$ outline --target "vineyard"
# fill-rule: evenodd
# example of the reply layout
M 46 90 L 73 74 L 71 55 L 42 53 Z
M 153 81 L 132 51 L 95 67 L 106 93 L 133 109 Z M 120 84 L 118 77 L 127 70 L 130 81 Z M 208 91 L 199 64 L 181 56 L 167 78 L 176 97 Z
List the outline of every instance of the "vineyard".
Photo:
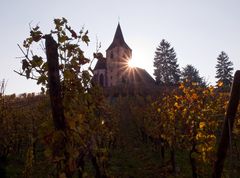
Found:
M 215 162 L 217 158 L 217 153 L 229 99 L 230 93 L 224 89 L 221 82 L 216 86 L 204 86 L 187 80 L 171 87 L 166 87 L 154 93 L 143 96 L 136 94 L 121 96 L 105 96 L 102 88 L 91 82 L 91 60 L 86 58 L 80 46 L 89 42 L 88 31 L 81 30 L 78 34 L 69 26 L 67 20 L 63 18 L 54 20 L 55 29 L 49 34 L 43 35 L 38 26 L 31 29 L 30 35 L 19 48 L 24 55 L 22 61 L 22 71 L 16 71 L 19 75 L 35 80 L 42 88 L 42 94 L 26 94 L 19 96 L 4 94 L 5 82 L 1 83 L 0 108 L 0 177 L 22 178 L 40 178 L 44 177 L 73 178 L 91 177 L 102 178 L 121 177 L 125 178 L 140 177 L 160 177 L 201 178 L 212 177 Z M 229 149 L 223 170 L 222 177 L 240 177 L 240 118 L 238 113 L 232 131 L 229 123 L 228 130 Z M 34 53 L 32 47 L 41 41 L 45 41 L 47 60 L 39 54 Z M 93 57 L 102 60 L 101 53 L 95 52 Z
M 156 98 L 137 96 L 112 98 L 112 99 L 101 97 L 100 93 L 94 97 L 98 103 L 93 107 L 94 102 L 89 106 L 82 106 L 73 112 L 69 114 L 69 119 L 68 144 L 68 149 L 71 158 L 68 166 L 73 172 L 73 177 L 180 177 L 211 177 L 212 170 L 215 157 L 218 140 L 221 135 L 221 131 L 228 94 L 216 91 L 213 87 L 202 88 L 195 85 L 187 86 L 183 84 L 170 92 L 162 93 Z M 55 175 L 58 170 L 56 163 L 64 159 L 58 155 L 63 143 L 61 141 L 62 133 L 55 131 L 52 121 L 50 104 L 47 95 L 25 95 L 18 97 L 14 96 L 1 96 L 1 177 L 50 177 Z M 239 146 L 239 119 L 237 119 L 232 135 L 230 149 L 222 177 L 238 177 L 240 157 Z

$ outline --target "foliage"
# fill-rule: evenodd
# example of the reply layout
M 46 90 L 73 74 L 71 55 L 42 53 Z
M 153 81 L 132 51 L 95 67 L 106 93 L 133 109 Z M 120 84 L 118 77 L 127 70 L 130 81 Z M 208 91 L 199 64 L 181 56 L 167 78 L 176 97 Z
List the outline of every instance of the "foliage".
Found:
M 156 48 L 154 60 L 154 67 L 155 67 L 154 71 L 154 75 L 156 78 L 156 82 L 159 84 L 173 85 L 178 83 L 180 78 L 180 71 L 178 63 L 177 65 L 177 60 L 175 51 L 173 47 L 171 47 L 170 43 L 163 39 L 160 43 L 158 47 Z
M 205 172 L 209 172 L 207 165 L 211 165 L 213 161 L 215 148 L 216 139 L 220 123 L 222 122 L 221 118 L 223 117 L 227 96 L 223 93 L 217 93 L 212 86 L 208 87 L 202 87 L 196 83 L 188 84 L 190 83 L 181 83 L 179 87 L 165 93 L 150 104 L 134 107 L 133 112 L 137 114 L 137 124 L 140 129 L 141 135 L 145 135 L 156 143 L 160 143 L 160 148 L 164 150 L 168 147 L 170 149 L 172 166 L 176 166 L 176 163 L 174 159 L 174 155 L 177 150 L 181 152 L 187 151 L 189 155 L 189 160 L 193 174 L 198 175 L 207 176 Z M 144 111 L 144 114 L 138 114 L 139 110 Z
M 217 83 L 218 83 L 222 82 L 224 87 L 225 88 L 229 90 L 231 86 L 233 78 L 233 64 L 229 59 L 228 55 L 223 51 L 219 54 L 219 55 L 217 59 L 216 71 L 216 75 Z
M 40 137 L 45 146 L 45 154 L 50 162 L 54 164 L 55 170 L 53 174 L 59 177 L 70 177 L 77 173 L 82 176 L 84 172 L 84 162 L 85 158 L 90 158 L 98 176 L 107 176 L 106 167 L 109 155 L 108 154 L 113 138 L 114 140 L 116 121 L 112 109 L 108 104 L 101 91 L 97 86 L 92 86 L 91 81 L 91 71 L 90 60 L 85 57 L 84 53 L 80 47 L 80 43 L 89 44 L 88 32 L 83 29 L 77 34 L 69 25 L 66 19 L 61 19 L 54 19 L 55 29 L 50 32 L 51 36 L 56 38 L 58 51 L 60 76 L 65 119 L 67 124 L 66 130 L 55 130 L 52 123 L 48 121 L 43 125 L 44 131 L 41 131 Z M 37 84 L 42 85 L 43 93 L 46 89 L 48 95 L 48 70 L 47 63 L 43 55 L 34 53 L 34 45 L 39 44 L 45 37 L 38 26 L 31 28 L 30 35 L 23 43 L 23 48 L 19 46 L 24 55 L 22 62 L 22 69 L 17 73 L 27 78 L 37 80 Z M 99 56 L 98 53 L 93 56 Z
M 5 169 L 5 175 L 1 175 L 1 177 L 12 177 L 12 175 L 7 172 L 7 175 L 6 172 L 8 167 L 9 157 L 18 157 L 17 161 L 19 161 L 18 159 L 26 158 L 27 161 L 22 163 L 24 165 L 18 165 L 19 168 L 25 169 L 22 174 L 27 177 L 31 177 L 32 173 L 32 168 L 34 164 L 35 158 L 35 149 L 37 138 L 37 128 L 39 124 L 43 122 L 43 121 L 46 116 L 42 113 L 39 112 L 38 107 L 44 97 L 42 95 L 36 96 L 28 94 L 28 95 L 25 94 L 18 97 L 14 95 L 1 95 L 0 99 L 1 103 L 0 105 L 1 109 L 1 125 L 0 123 L 1 140 L 0 149 L 2 162 L 5 158 L 5 162 L 0 165 L 4 165 L 3 169 Z
M 58 47 L 59 61 L 59 67 L 61 74 L 61 80 L 65 82 L 70 82 L 74 80 L 74 79 L 78 79 L 85 84 L 90 80 L 89 76 L 88 71 L 82 68 L 83 65 L 89 63 L 89 59 L 85 58 L 84 53 L 80 47 L 80 42 L 87 44 L 89 43 L 88 31 L 81 30 L 78 34 L 69 26 L 67 20 L 64 18 L 60 19 L 55 19 L 54 21 L 55 29 L 50 32 L 51 35 L 56 37 Z M 45 35 L 40 31 L 40 26 L 35 26 L 37 27 L 31 28 L 30 35 L 25 41 L 24 39 L 23 46 L 24 50 L 19 46 L 24 55 L 22 62 L 22 69 L 18 73 L 21 75 L 26 76 L 27 79 L 31 78 L 32 79 L 37 80 L 37 84 L 40 84 L 47 87 L 47 64 L 45 60 L 43 60 L 47 58 L 41 56 L 43 53 L 37 54 L 33 53 L 34 47 L 44 39 L 45 39 Z M 44 50 L 40 52 L 45 52 L 44 47 L 40 45 Z

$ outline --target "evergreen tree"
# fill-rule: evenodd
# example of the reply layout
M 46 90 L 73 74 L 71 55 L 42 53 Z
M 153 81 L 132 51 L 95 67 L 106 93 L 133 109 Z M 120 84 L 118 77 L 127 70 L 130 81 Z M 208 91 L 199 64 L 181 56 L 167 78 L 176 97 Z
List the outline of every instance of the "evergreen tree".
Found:
M 175 52 L 173 47 L 171 47 L 170 43 L 169 43 L 163 39 L 160 43 L 158 47 L 156 48 L 154 60 L 154 68 L 155 66 L 154 72 L 154 76 L 155 74 L 157 84 L 173 85 L 178 83 L 180 79 L 180 71 L 179 66 L 177 63 L 176 53 Z
M 216 71 L 216 75 L 217 83 L 222 83 L 224 88 L 228 88 L 228 90 L 231 86 L 231 85 L 233 78 L 233 64 L 229 59 L 228 55 L 224 52 L 222 51 L 220 55 L 218 56 L 217 60 Z
M 193 65 L 186 65 L 183 69 L 181 73 L 181 80 L 186 82 L 189 83 L 195 83 L 202 86 L 206 86 L 206 82 L 203 77 L 200 77 L 199 72 Z

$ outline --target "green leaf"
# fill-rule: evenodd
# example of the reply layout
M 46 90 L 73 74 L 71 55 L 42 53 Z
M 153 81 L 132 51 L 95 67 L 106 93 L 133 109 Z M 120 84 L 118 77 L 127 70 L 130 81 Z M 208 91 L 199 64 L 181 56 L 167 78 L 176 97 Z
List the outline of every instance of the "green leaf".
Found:
M 47 62 L 44 62 L 42 66 L 42 68 L 44 71 L 44 72 L 48 70 L 48 67 Z
M 86 43 L 88 46 L 88 44 L 90 41 L 88 35 L 85 33 L 82 37 L 82 41 Z
M 67 19 L 63 17 L 62 16 L 62 21 L 65 23 L 67 23 Z
M 35 31 L 31 30 L 30 33 L 31 38 L 32 36 L 33 41 L 37 42 L 41 40 L 42 36 L 42 32 L 40 31 Z
M 59 35 L 58 40 L 59 43 L 63 43 L 67 41 L 68 40 L 70 39 L 65 35 Z
M 31 63 L 33 68 L 38 67 L 39 67 L 43 64 L 43 60 L 41 56 L 34 55 L 32 58 L 32 59 Z
M 73 71 L 72 73 L 70 70 L 65 70 L 64 73 L 64 77 L 65 81 L 67 79 L 73 79 L 74 77 Z
M 57 28 L 58 30 L 61 25 L 61 19 L 54 19 L 55 26 L 56 30 Z
M 39 28 L 39 26 L 35 26 L 37 27 L 33 28 L 33 31 L 37 31 Z
M 31 69 L 27 68 L 25 72 L 26 74 L 26 78 L 29 79 L 30 77 Z
M 47 76 L 43 74 L 44 75 L 41 75 L 38 79 L 37 84 L 41 84 L 45 85 L 47 80 Z
M 28 68 L 30 66 L 28 61 L 25 59 L 23 60 L 22 61 L 22 70 L 24 70 Z
M 41 91 L 43 95 L 45 92 L 45 88 L 43 87 L 41 87 Z
M 55 26 L 55 30 L 56 29 L 59 31 L 61 31 L 64 24 L 67 23 L 67 20 L 64 18 L 60 19 L 54 19 Z
M 23 47 L 28 48 L 29 48 L 33 41 L 32 37 L 27 38 L 25 41 L 24 39 L 23 46 Z

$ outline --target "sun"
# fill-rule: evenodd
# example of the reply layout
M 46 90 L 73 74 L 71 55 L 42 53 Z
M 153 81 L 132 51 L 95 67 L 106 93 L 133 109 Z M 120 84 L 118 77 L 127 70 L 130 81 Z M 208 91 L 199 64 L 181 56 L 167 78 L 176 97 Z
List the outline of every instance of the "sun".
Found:
M 128 66 L 131 68 L 133 68 L 137 66 L 136 61 L 132 59 L 131 58 L 128 62 Z

